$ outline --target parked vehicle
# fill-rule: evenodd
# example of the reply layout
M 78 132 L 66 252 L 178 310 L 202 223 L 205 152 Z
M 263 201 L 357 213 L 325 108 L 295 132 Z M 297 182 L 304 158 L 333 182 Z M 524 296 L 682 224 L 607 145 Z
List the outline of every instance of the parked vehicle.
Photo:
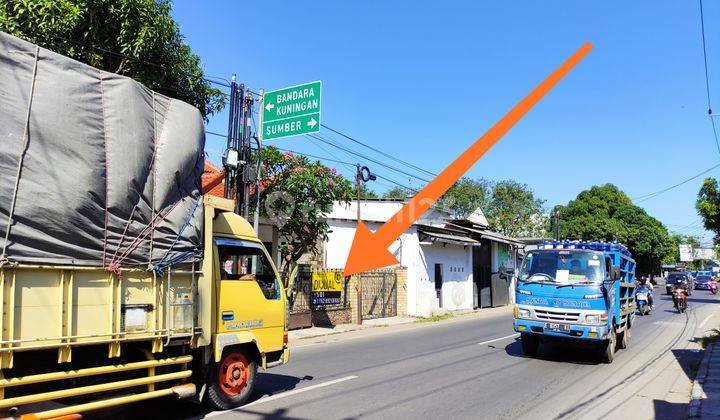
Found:
M 539 249 L 528 252 L 521 269 L 516 291 L 516 305 L 514 309 L 514 329 L 521 334 L 521 341 L 524 354 L 534 356 L 538 351 L 540 344 L 547 341 L 572 344 L 594 348 L 603 362 L 612 363 L 616 348 L 622 349 L 628 346 L 636 306 L 635 299 L 635 263 L 626 247 L 616 243 L 565 241 L 550 241 L 542 244 Z
M 714 278 L 708 275 L 699 275 L 696 279 L 696 281 L 694 287 L 697 290 L 712 290 L 712 285 L 714 282 Z
M 666 281 L 666 292 L 668 295 L 672 295 L 673 291 L 677 286 L 681 286 L 686 289 L 688 294 L 691 294 L 692 285 L 693 283 L 691 279 L 689 274 L 685 272 L 673 272 L 668 275 Z
M 680 313 L 684 313 L 687 308 L 687 290 L 683 287 L 676 287 L 673 292 L 673 300 L 674 306 L 678 311 Z
M 201 399 L 213 409 L 232 409 L 248 400 L 259 377 L 256 370 L 288 363 L 286 295 L 274 264 L 250 223 L 235 213 L 233 200 L 202 196 L 200 189 L 203 166 L 204 127 L 200 111 L 187 104 L 151 91 L 133 80 L 99 70 L 0 32 L 0 90 L 4 106 L 0 116 L 0 190 L 13 194 L 0 200 L 0 294 L 2 298 L 0 346 L 0 408 L 7 414 L 32 414 L 31 418 L 59 418 L 102 408 L 165 396 Z
M 649 303 L 650 297 L 652 292 L 648 287 L 644 285 L 637 286 L 636 295 L 636 301 L 638 313 L 641 315 L 649 315 L 652 308 Z

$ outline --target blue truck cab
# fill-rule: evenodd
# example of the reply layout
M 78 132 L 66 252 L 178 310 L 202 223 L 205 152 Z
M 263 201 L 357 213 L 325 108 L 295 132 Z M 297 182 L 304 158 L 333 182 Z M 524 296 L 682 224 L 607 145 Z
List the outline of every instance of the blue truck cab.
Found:
M 523 353 L 528 356 L 535 356 L 541 343 L 550 341 L 591 347 L 596 350 L 601 361 L 611 364 L 616 350 L 627 347 L 635 314 L 635 262 L 627 248 L 618 243 L 575 241 L 545 241 L 538 248 L 527 252 L 519 274 L 515 292 L 516 302 L 514 309 L 514 330 L 520 333 Z

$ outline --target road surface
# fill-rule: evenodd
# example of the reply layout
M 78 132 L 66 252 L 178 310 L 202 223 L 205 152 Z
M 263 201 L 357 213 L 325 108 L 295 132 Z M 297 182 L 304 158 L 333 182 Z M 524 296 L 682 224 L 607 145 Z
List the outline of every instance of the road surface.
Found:
M 689 311 L 685 314 L 676 314 L 669 296 L 656 294 L 656 309 L 650 316 L 636 318 L 629 349 L 618 351 L 613 365 L 597 364 L 593 352 L 549 345 L 543 347 L 537 359 L 522 356 L 519 342 L 511 327 L 511 315 L 503 313 L 490 317 L 448 321 L 437 324 L 414 324 L 399 331 L 344 338 L 329 336 L 295 348 L 290 364 L 261 374 L 252 403 L 232 411 L 210 413 L 190 404 L 155 401 L 129 410 L 136 416 L 138 412 L 154 417 L 234 419 L 251 418 L 412 418 L 519 418 L 528 419 L 563 418 L 683 418 L 690 386 L 690 371 L 698 365 L 699 353 L 693 350 L 693 337 L 719 324 L 720 315 L 716 315 L 720 298 L 705 291 L 698 291 L 689 298 Z M 124 418 L 126 411 L 112 414 Z

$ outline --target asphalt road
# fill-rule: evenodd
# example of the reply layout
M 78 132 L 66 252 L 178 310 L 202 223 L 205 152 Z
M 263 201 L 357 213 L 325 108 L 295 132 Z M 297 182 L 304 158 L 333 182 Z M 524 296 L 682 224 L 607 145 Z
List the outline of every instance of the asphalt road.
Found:
M 221 419 L 250 418 L 418 418 L 525 418 L 530 419 L 559 418 L 683 418 L 689 393 L 690 370 L 698 364 L 699 354 L 691 349 L 693 337 L 720 323 L 720 314 L 709 318 L 718 308 L 720 297 L 698 290 L 689 300 L 689 311 L 685 314 L 676 314 L 669 296 L 656 294 L 656 308 L 650 316 L 637 317 L 629 349 L 618 351 L 613 365 L 598 364 L 592 351 L 549 345 L 543 347 L 537 359 L 522 356 L 519 342 L 511 327 L 511 315 L 504 313 L 490 317 L 448 321 L 436 324 L 415 324 L 403 329 L 345 338 L 331 336 L 295 348 L 289 365 L 260 374 L 253 403 L 233 411 L 208 413 L 193 405 L 156 401 L 132 412 L 150 417 L 179 418 L 211 417 Z

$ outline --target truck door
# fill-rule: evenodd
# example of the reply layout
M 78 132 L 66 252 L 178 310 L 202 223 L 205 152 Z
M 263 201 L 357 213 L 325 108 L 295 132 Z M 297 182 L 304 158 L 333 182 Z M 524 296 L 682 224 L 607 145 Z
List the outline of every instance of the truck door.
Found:
M 267 253 L 260 243 L 233 239 L 216 238 L 217 260 L 220 274 L 218 290 L 218 333 L 252 330 L 258 340 L 258 344 L 264 352 L 280 350 L 283 346 L 285 308 L 281 284 Z

